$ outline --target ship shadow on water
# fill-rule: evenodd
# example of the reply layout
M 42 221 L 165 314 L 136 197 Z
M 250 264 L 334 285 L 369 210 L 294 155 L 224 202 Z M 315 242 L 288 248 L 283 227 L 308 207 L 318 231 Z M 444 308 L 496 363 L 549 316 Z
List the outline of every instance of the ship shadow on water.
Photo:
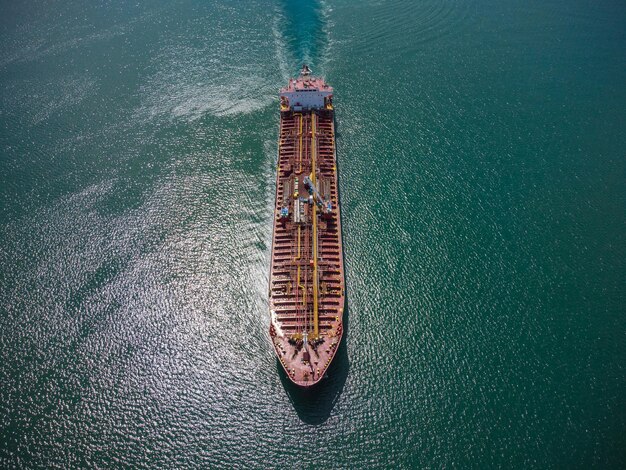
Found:
M 323 424 L 329 417 L 343 390 L 349 372 L 349 362 L 347 350 L 348 323 L 347 293 L 343 318 L 343 336 L 338 350 L 327 371 L 327 376 L 315 385 L 308 388 L 302 388 L 295 385 L 289 378 L 278 360 L 276 362 L 282 384 L 296 412 L 301 420 L 307 424 L 316 425 Z

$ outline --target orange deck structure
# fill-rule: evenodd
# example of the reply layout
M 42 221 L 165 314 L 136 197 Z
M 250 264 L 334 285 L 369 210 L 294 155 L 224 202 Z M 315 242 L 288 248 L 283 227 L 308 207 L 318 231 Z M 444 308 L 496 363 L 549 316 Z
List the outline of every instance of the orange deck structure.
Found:
M 291 381 L 300 386 L 310 386 L 322 380 L 342 340 L 345 291 L 340 214 L 338 194 L 332 90 L 321 78 L 309 78 L 310 71 L 305 65 L 299 78 L 291 80 L 289 86 L 281 90 L 281 109 L 277 177 L 269 293 L 269 305 L 271 317 L 270 334 L 278 359 Z

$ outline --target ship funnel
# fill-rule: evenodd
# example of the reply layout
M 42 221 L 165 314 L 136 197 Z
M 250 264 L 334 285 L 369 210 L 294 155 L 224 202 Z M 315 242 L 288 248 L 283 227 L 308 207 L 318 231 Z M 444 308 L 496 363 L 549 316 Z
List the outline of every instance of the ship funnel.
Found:
M 309 76 L 312 72 L 308 65 L 304 63 L 300 72 L 300 75 L 304 77 Z

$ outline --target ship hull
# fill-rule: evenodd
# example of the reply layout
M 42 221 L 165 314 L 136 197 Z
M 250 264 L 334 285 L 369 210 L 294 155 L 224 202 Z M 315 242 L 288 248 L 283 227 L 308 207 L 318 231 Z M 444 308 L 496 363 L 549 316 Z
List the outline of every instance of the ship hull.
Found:
M 291 381 L 300 387 L 309 387 L 319 382 L 325 375 L 337 351 L 343 335 L 343 319 L 345 296 L 343 257 L 335 143 L 334 111 L 330 105 L 320 109 L 299 110 L 283 109 L 281 113 L 273 231 L 269 294 L 270 322 L 270 337 L 280 364 Z

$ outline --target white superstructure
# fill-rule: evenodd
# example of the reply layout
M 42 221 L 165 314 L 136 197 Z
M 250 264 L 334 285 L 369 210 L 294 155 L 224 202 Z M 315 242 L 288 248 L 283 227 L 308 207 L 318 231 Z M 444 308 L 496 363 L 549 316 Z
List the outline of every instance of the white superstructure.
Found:
M 324 79 L 317 77 L 310 77 L 311 70 L 305 64 L 298 79 L 291 79 L 288 86 L 280 90 L 281 110 L 285 111 L 289 110 L 296 111 L 315 109 L 332 109 L 332 101 L 333 89 L 325 83 Z

